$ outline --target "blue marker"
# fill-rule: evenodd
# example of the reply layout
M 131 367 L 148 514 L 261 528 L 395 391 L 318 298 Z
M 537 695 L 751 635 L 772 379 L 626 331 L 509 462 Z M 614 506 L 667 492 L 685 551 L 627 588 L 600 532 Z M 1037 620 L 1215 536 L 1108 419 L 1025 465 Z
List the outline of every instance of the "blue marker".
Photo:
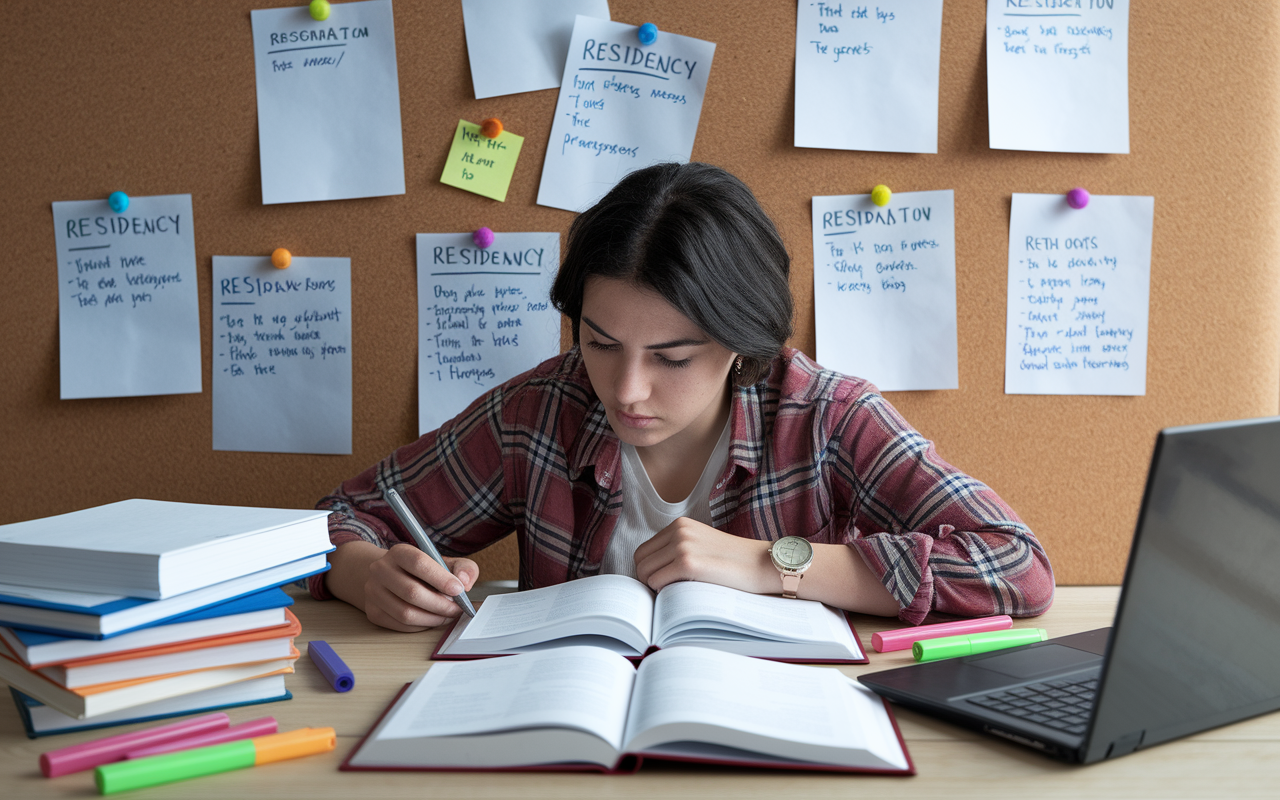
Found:
M 326 680 L 339 693 L 351 690 L 354 685 L 354 677 L 352 672 L 336 653 L 331 646 L 322 640 L 313 640 L 308 643 L 308 655 Z
M 130 199 L 127 194 L 121 191 L 115 191 L 109 195 L 108 202 L 111 209 L 117 213 L 123 213 L 128 207 L 130 203 Z
M 658 27 L 652 23 L 643 23 L 638 30 L 638 38 L 642 45 L 650 45 L 656 42 L 658 34 Z

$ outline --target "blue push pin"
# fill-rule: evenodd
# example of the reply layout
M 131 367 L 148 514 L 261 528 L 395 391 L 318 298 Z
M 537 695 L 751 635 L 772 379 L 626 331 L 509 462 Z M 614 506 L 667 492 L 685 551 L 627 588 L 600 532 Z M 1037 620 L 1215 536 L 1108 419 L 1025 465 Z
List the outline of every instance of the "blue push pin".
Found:
M 126 193 L 119 191 L 115 191 L 109 195 L 108 202 L 111 209 L 117 213 L 123 213 L 128 207 L 130 203 L 130 199 Z
M 642 45 L 650 45 L 657 41 L 658 34 L 658 27 L 652 23 L 643 23 L 638 30 L 638 38 Z

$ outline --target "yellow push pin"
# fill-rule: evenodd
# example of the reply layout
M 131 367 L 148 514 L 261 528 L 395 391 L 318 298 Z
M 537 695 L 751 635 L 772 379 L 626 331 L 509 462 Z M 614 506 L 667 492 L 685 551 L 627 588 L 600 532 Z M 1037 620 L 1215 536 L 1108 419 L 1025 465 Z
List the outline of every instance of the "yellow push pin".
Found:
M 290 251 L 284 248 L 276 248 L 271 255 L 271 261 L 274 267 L 278 269 L 285 269 L 289 267 L 292 259 Z
M 309 7 L 310 14 L 315 20 L 320 21 L 327 20 L 330 15 L 331 11 L 330 3 L 326 0 L 311 0 Z
M 872 201 L 876 206 L 883 207 L 889 204 L 892 194 L 891 190 L 885 185 L 881 184 L 874 187 L 871 193 L 871 197 Z

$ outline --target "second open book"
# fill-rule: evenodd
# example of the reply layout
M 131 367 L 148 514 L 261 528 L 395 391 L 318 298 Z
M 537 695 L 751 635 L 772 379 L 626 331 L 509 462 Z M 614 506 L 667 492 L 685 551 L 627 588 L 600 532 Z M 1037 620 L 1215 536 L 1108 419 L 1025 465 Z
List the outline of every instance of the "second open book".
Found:
M 691 645 L 773 660 L 833 663 L 866 663 L 867 658 L 846 615 L 818 602 L 759 595 L 712 584 L 691 581 L 670 584 L 655 595 L 641 582 L 622 575 L 600 575 L 524 592 L 492 596 L 485 600 L 474 619 L 463 618 L 444 636 L 432 657 L 443 661 L 512 654 L 555 647 L 584 644 L 602 647 L 634 660 L 655 649 Z

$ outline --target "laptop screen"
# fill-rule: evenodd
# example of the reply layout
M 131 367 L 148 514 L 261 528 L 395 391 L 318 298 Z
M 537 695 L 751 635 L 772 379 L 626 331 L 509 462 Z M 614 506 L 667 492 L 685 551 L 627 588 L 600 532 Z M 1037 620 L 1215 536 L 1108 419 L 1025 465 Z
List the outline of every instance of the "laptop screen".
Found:
M 1107 757 L 1107 749 L 1125 750 L 1153 744 L 1280 707 L 1280 418 L 1174 428 L 1162 432 L 1157 442 L 1112 637 L 1110 656 L 1101 686 L 1086 761 Z

